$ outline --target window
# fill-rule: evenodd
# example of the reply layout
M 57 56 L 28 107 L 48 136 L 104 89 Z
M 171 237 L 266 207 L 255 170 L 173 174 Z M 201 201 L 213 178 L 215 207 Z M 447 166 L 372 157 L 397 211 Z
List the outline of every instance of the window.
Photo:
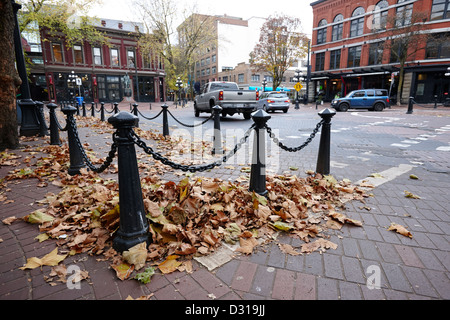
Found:
M 374 91 L 372 90 L 367 90 L 367 96 L 370 97 L 374 97 L 375 95 Z
M 411 19 L 413 8 L 413 4 L 407 4 L 409 5 L 401 6 L 397 7 L 396 16 L 396 26 L 399 27 L 405 26 L 411 24 Z M 404 2 L 408 0 L 398 0 L 399 4 Z
M 320 71 L 324 70 L 325 54 L 325 52 L 321 52 L 323 53 L 318 53 L 316 54 L 315 71 Z
M 244 81 L 244 74 L 238 74 L 238 81 L 239 83 L 243 83 Z
M 215 63 L 217 60 L 217 56 L 215 55 L 213 55 L 211 59 L 212 63 Z
M 396 63 L 400 61 L 400 57 L 402 56 L 402 53 L 404 53 L 402 49 L 402 45 L 399 43 L 394 43 L 391 48 L 390 64 L 391 63 Z
M 341 50 L 340 49 L 338 50 L 334 50 L 330 52 L 330 65 L 329 69 L 339 69 L 340 67 L 341 54 Z
M 97 47 L 94 47 L 93 50 L 94 60 L 94 64 L 97 65 L 102 65 L 103 63 L 102 61 L 101 48 Z
M 128 67 L 132 68 L 136 68 L 137 67 L 135 63 L 135 53 L 134 49 L 128 49 L 127 52 L 127 63 Z
M 62 63 L 64 62 L 63 53 L 62 44 L 58 42 L 52 42 L 52 53 L 53 61 L 58 63 Z
M 333 23 L 337 23 L 340 22 L 339 24 L 333 25 L 332 30 L 332 41 L 337 41 L 342 39 L 343 33 L 343 22 L 344 18 L 342 14 L 338 14 L 335 18 L 333 22 Z
M 327 21 L 324 19 L 322 19 L 319 23 L 318 27 L 323 27 L 325 28 L 318 29 L 317 32 L 317 44 L 321 44 L 326 42 L 327 32 L 327 27 L 326 29 Z
M 252 82 L 260 82 L 260 75 L 258 74 L 252 74 L 251 79 Z
M 352 67 L 356 67 L 360 66 L 361 52 L 362 47 L 360 46 L 356 46 L 358 47 L 352 47 L 348 49 L 348 62 L 347 67 L 351 68 Z
M 382 64 L 383 53 L 384 49 L 384 42 L 376 42 L 378 43 L 374 43 L 370 44 L 369 51 L 369 60 L 368 65 L 375 65 Z
M 211 68 L 211 72 L 212 74 L 216 74 L 217 72 L 217 66 L 216 68 L 215 66 Z
M 359 91 L 355 92 L 352 96 L 354 98 L 358 98 L 365 97 L 365 92 L 363 91 Z
M 433 1 L 430 20 L 450 19 L 450 0 L 433 0 Z
M 446 33 L 441 33 L 431 39 L 427 42 L 426 53 L 426 59 L 439 59 L 450 58 L 450 43 L 448 40 L 450 36 L 450 34 Z
M 114 66 L 119 66 L 119 52 L 117 48 L 111 48 L 111 65 Z
M 359 7 L 354 10 L 352 17 L 356 17 L 355 19 L 351 20 L 350 35 L 350 37 L 354 37 L 363 35 L 364 23 L 364 15 L 365 11 L 363 7 Z
M 382 30 L 386 29 L 386 26 L 388 11 L 387 9 L 389 5 L 387 1 L 386 0 L 382 0 L 377 3 L 375 7 L 373 18 L 373 22 L 372 26 L 374 30 Z
M 84 60 L 83 49 L 82 51 L 83 47 L 80 45 L 74 45 L 73 49 L 74 59 L 74 63 L 77 64 L 84 64 Z

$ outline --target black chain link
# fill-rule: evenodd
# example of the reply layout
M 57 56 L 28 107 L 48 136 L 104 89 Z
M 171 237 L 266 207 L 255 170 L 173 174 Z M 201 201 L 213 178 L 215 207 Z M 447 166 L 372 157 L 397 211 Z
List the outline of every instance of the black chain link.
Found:
M 68 129 L 69 125 L 67 121 L 66 125 L 67 126 L 63 128 L 60 124 L 58 119 L 56 115 L 56 113 L 52 114 L 54 115 L 50 114 L 51 117 L 54 117 L 55 122 L 59 130 L 64 132 L 69 130 Z
M 324 123 L 325 121 L 323 120 L 318 123 L 308 139 L 303 144 L 299 146 L 294 148 L 288 147 L 283 144 L 279 140 L 272 131 L 270 127 L 266 125 L 265 128 L 273 142 L 282 149 L 289 152 L 297 152 L 303 149 L 309 145 L 313 140 L 317 134 Z
M 162 114 L 163 110 L 162 110 L 154 117 L 149 118 L 145 116 L 138 110 L 137 109 L 138 114 L 142 117 L 147 120 L 153 120 L 157 118 Z
M 103 164 L 99 167 L 95 167 L 95 166 L 90 160 L 86 153 L 82 144 L 79 137 L 75 119 L 73 117 L 69 117 L 68 122 L 70 122 L 72 128 L 76 143 L 79 149 L 86 164 L 92 172 L 100 173 L 104 172 L 111 164 L 114 159 L 117 152 L 117 147 L 118 147 L 116 142 L 118 138 L 116 131 L 113 135 L 113 139 L 114 143 L 113 143 L 110 151 L 106 159 Z
M 167 110 L 170 115 L 171 115 L 174 120 L 183 126 L 187 127 L 192 128 L 200 126 L 204 124 L 210 120 L 214 117 L 214 113 L 211 114 L 211 116 L 202 122 L 194 125 L 191 125 L 183 123 L 174 117 L 174 115 L 168 110 Z
M 172 167 L 173 169 L 180 170 L 184 172 L 188 172 L 188 171 L 192 173 L 197 172 L 203 172 L 220 166 L 224 163 L 228 161 L 231 157 L 235 155 L 238 150 L 246 143 L 250 135 L 252 130 L 256 127 L 254 123 L 245 133 L 243 138 L 241 138 L 239 143 L 237 143 L 234 149 L 220 159 L 212 163 L 198 166 L 192 165 L 182 165 L 174 162 L 156 152 L 150 147 L 149 148 L 143 140 L 133 131 L 131 131 L 129 139 L 133 141 L 136 145 L 143 149 L 146 153 L 150 155 L 156 160 L 161 162 L 165 165 Z

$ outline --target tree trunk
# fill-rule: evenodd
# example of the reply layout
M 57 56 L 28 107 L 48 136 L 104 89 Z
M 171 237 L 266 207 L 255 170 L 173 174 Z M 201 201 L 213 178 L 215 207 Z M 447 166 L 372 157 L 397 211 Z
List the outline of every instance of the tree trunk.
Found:
M 15 24 L 12 4 L 11 0 L 0 0 L 0 33 L 0 121 L 0 151 L 6 149 L 14 149 L 18 147 L 19 143 L 16 104 L 16 89 L 21 83 L 20 78 L 15 68 L 14 33 Z
M 397 106 L 400 106 L 401 104 L 401 100 L 403 88 L 404 76 L 404 63 L 400 63 L 399 78 L 398 90 L 397 95 Z

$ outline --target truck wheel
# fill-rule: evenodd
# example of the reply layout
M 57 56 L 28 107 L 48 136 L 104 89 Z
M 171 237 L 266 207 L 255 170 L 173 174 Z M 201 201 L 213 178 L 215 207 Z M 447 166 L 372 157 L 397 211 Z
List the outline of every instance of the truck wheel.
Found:
M 244 113 L 243 116 L 244 114 L 244 119 L 248 120 L 251 119 L 251 113 Z

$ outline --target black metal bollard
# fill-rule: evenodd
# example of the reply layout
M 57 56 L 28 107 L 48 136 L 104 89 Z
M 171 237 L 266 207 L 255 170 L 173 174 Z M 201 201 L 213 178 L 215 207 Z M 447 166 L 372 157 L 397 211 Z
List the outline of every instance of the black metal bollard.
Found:
M 436 95 L 434 95 L 434 109 L 437 109 L 438 100 L 438 96 Z
M 104 108 L 105 103 L 103 102 L 101 102 L 101 121 L 105 121 L 105 106 Z
M 163 136 L 168 136 L 170 135 L 169 131 L 168 118 L 168 110 L 169 106 L 167 104 L 163 104 L 165 105 L 162 105 L 163 113 Z
M 91 105 L 91 117 L 95 117 L 95 102 L 92 102 Z
M 79 116 L 80 116 L 80 107 L 78 103 L 74 104 L 76 105 L 76 110 L 77 108 L 76 115 Z M 65 105 L 62 107 L 64 108 L 67 106 Z
M 408 109 L 406 114 L 413 114 L 413 113 L 414 97 L 410 97 L 409 100 Z
M 38 111 L 35 102 L 30 99 L 25 99 L 19 100 L 17 102 L 21 110 L 22 116 L 19 135 L 22 136 L 30 137 L 40 133 L 40 125 L 38 117 Z
M 43 103 L 39 101 L 35 101 L 36 106 L 37 110 L 37 114 L 40 125 L 40 129 L 39 136 L 43 137 L 49 134 L 48 132 L 48 128 L 45 121 L 45 118 L 43 109 L 44 103 Z
M 48 110 L 49 108 L 50 118 L 50 144 L 52 145 L 56 145 L 60 146 L 61 144 L 59 133 L 59 128 L 57 122 L 56 114 L 55 110 L 58 106 L 53 103 L 51 103 L 47 105 Z
M 114 114 L 118 114 L 120 112 L 118 106 L 119 103 L 115 102 L 114 105 Z
M 125 251 L 138 244 L 143 242 L 150 243 L 149 227 L 144 206 L 134 142 L 129 137 L 134 127 L 138 124 L 139 118 L 127 112 L 121 112 L 108 119 L 108 122 L 112 124 L 117 131 L 118 159 L 119 191 L 120 215 L 120 225 L 116 235 L 113 241 L 113 247 L 116 251 L 121 252 Z
M 222 138 L 220 122 L 220 115 L 223 108 L 217 105 L 212 108 L 214 116 L 214 130 L 213 145 L 212 154 L 214 155 L 219 154 L 223 154 L 224 152 L 223 148 L 222 147 Z
M 67 116 L 67 123 L 68 141 L 70 157 L 70 167 L 68 171 L 69 175 L 73 176 L 79 174 L 80 174 L 80 169 L 84 168 L 85 164 L 82 156 L 80 148 L 77 143 L 75 137 L 75 131 L 74 124 L 76 124 L 74 117 L 75 112 L 76 114 L 76 107 L 68 106 L 61 111 Z
M 267 122 L 271 117 L 263 110 L 259 110 L 252 114 L 252 118 L 256 125 L 253 146 L 253 150 L 251 170 L 249 191 L 257 193 L 263 196 L 267 195 L 268 192 L 266 188 L 266 174 L 265 170 L 266 166 L 265 138 L 265 126 Z
M 82 116 L 84 117 L 88 116 L 86 114 L 86 106 L 84 101 L 82 104 Z
M 330 157 L 331 135 L 331 120 L 336 114 L 336 112 L 327 108 L 319 113 L 319 115 L 324 121 L 322 127 L 320 143 L 317 163 L 316 172 L 321 174 L 326 175 L 330 174 Z

